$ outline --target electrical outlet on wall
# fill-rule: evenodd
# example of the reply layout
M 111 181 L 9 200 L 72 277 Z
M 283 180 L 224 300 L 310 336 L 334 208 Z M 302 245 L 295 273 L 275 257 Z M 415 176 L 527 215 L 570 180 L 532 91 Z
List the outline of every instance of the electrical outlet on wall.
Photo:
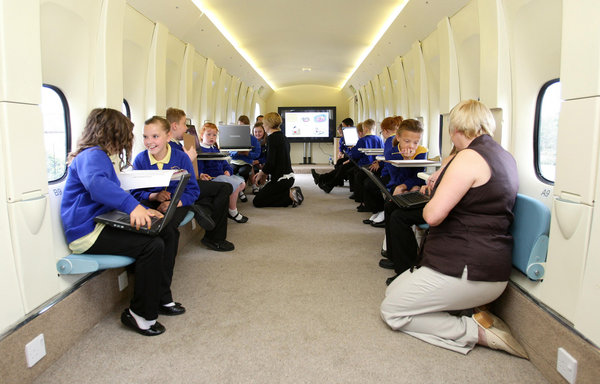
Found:
M 34 365 L 46 355 L 46 351 L 44 338 L 43 334 L 40 334 L 31 341 L 25 346 L 25 350 L 27 365 L 28 367 L 32 367 Z
M 128 285 L 128 280 L 127 271 L 123 271 L 122 273 L 118 275 L 118 281 L 119 291 L 123 291 Z
M 558 348 L 557 365 L 557 370 L 570 384 L 574 384 L 576 379 L 577 369 L 577 362 L 566 350 L 562 348 Z

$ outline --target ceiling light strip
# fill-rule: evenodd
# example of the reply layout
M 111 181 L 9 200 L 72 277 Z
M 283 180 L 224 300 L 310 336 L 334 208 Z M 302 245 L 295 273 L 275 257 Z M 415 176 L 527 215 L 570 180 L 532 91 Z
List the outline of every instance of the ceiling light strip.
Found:
M 236 50 L 247 62 L 261 77 L 275 92 L 276 88 L 267 78 L 257 66 L 252 58 L 248 55 L 246 51 L 240 47 L 239 43 L 235 40 L 214 13 L 213 13 L 203 5 L 201 0 L 191 0 L 194 4 L 208 18 Z
M 339 88 L 343 89 L 346 84 L 354 74 L 356 71 L 371 52 L 386 32 L 391 25 L 395 20 L 404 8 L 408 2 L 408 0 L 403 0 L 393 11 L 385 22 L 382 26 L 377 34 L 370 44 L 363 52 L 357 61 L 354 67 L 349 74 L 344 80 L 341 84 Z

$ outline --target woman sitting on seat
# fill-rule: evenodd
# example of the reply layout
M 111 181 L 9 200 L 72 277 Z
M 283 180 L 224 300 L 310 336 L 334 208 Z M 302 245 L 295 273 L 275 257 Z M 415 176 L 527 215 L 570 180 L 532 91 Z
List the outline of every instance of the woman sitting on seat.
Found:
M 432 344 L 465 354 L 479 344 L 502 350 L 521 357 L 527 357 L 526 351 L 512 336 L 505 323 L 488 312 L 482 310 L 472 316 L 455 316 L 446 312 L 471 309 L 491 302 L 500 296 L 506 287 L 511 269 L 512 238 L 509 232 L 518 188 L 518 175 L 514 158 L 490 137 L 495 129 L 495 122 L 489 109 L 479 101 L 469 100 L 458 104 L 451 110 L 449 129 L 451 139 L 458 152 L 440 174 L 434 188 L 432 198 L 423 211 L 423 218 L 431 226 L 422 250 L 422 259 L 417 268 L 405 271 L 390 284 L 381 307 L 382 318 L 392 329 L 402 331 Z

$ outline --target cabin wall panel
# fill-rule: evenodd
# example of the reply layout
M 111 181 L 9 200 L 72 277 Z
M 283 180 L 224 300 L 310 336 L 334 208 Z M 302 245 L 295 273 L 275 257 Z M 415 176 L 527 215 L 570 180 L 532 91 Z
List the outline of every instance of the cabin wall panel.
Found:
M 421 118 L 424 129 L 424 137 L 428 137 L 429 118 L 428 117 L 428 99 L 426 71 L 421 47 L 421 43 L 417 41 L 412 45 L 411 49 L 403 59 L 404 66 L 404 72 L 406 80 L 409 112 L 407 116 L 403 115 L 404 117 L 413 118 Z
M 404 69 L 403 59 L 401 57 L 397 57 L 390 68 L 390 75 L 394 97 L 395 110 L 395 114 L 407 118 L 409 113 L 408 102 L 408 94 Z
M 385 67 L 383 71 L 378 75 L 379 81 L 381 88 L 383 108 L 383 118 L 394 116 L 394 102 L 392 93 L 392 89 L 390 77 L 389 68 Z
M 202 88 L 202 98 L 200 108 L 200 112 L 199 127 L 206 121 L 214 121 L 214 109 L 212 99 L 213 101 L 214 78 L 216 70 L 216 67 L 213 60 L 209 58 L 206 59 L 205 69 L 204 80 Z
M 131 120 L 134 124 L 134 142 L 133 153 L 137 153 L 144 150 L 143 141 L 141 140 L 143 129 L 143 124 L 146 119 L 146 100 L 147 75 L 154 28 L 155 24 L 129 6 L 127 6 L 125 12 L 125 18 L 123 33 L 123 98 L 127 100 L 130 107 L 131 115 Z
M 438 44 L 440 56 L 440 74 L 439 78 L 440 86 L 439 106 L 441 114 L 449 113 L 452 107 L 460 101 L 460 86 L 457 54 L 449 19 L 444 17 L 438 24 L 437 28 Z
M 439 140 L 440 127 L 439 122 L 440 109 L 439 105 L 440 93 L 440 74 L 441 60 L 439 42 L 439 38 L 436 30 L 425 39 L 421 43 L 426 72 L 427 82 L 427 87 L 428 107 L 427 116 L 429 124 L 427 128 L 428 136 L 423 138 L 422 142 L 428 149 L 428 155 L 430 158 L 440 155 Z
M 94 59 L 90 73 L 91 78 L 90 87 L 90 109 L 98 107 L 106 107 L 121 110 L 123 95 L 123 32 L 125 5 L 125 0 L 106 0 L 101 3 L 101 10 L 99 16 L 99 23 L 95 47 L 92 51 Z
M 226 118 L 227 118 L 226 122 L 234 124 L 238 123 L 237 122 L 237 118 L 239 115 L 237 112 L 237 104 L 241 82 L 239 78 L 235 76 L 232 76 L 229 88 L 229 93 L 227 99 L 227 105 L 226 112 L 227 110 Z
M 512 98 L 510 115 L 505 115 L 511 128 L 511 152 L 517 161 L 519 176 L 519 192 L 539 199 L 550 208 L 552 186 L 543 183 L 536 177 L 532 156 L 535 107 L 538 94 L 544 83 L 560 76 L 561 38 L 561 0 L 514 0 L 503 2 L 510 50 L 511 82 Z
M 478 12 L 477 1 L 472 1 L 456 14 L 450 18 L 450 23 L 457 53 L 459 74 L 460 78 L 460 100 L 471 99 L 479 100 L 480 96 L 480 34 L 479 16 Z
M 165 116 L 167 106 L 181 108 L 182 106 L 180 98 L 181 91 L 185 91 L 185 87 L 182 87 L 182 79 L 186 78 L 183 72 L 184 62 L 184 58 L 186 47 L 185 43 L 171 34 L 169 34 L 167 40 L 165 63 L 165 108 L 157 110 L 155 114 L 162 116 Z
M 373 98 L 375 106 L 375 114 L 372 118 L 379 124 L 383 119 L 385 117 L 383 96 L 382 89 L 379 76 L 375 76 L 370 82 L 373 90 Z
M 479 19 L 481 47 L 480 54 L 481 73 L 480 88 L 480 100 L 490 108 L 501 108 L 504 116 L 511 116 L 511 89 L 510 56 L 505 18 L 501 0 L 478 0 Z M 510 150 L 510 121 L 506 120 L 497 125 L 493 138 L 505 148 Z
M 37 104 L 41 102 L 40 86 L 42 82 L 40 48 L 40 6 L 39 1 L 31 0 L 22 1 L 18 0 L 0 1 L 0 61 L 0 101 L 8 101 L 24 103 Z M 15 73 L 26 74 L 26 76 L 14 76 Z
M 166 97 L 167 87 L 166 83 L 167 65 L 167 57 L 169 42 L 169 31 L 163 24 L 157 23 L 154 27 L 147 71 L 146 102 L 146 116 L 160 115 L 164 115 L 166 108 Z M 177 76 L 177 84 L 179 84 L 179 79 Z M 142 130 L 143 126 L 138 128 Z
M 568 28 L 562 28 L 562 45 L 561 78 L 564 83 L 561 90 L 563 99 L 568 99 L 595 96 L 600 95 L 600 23 L 600 9 L 596 0 L 581 0 L 576 2 L 564 1 L 562 11 L 563 21 Z
M 194 54 L 193 84 L 192 88 L 193 94 L 193 101 L 186 112 L 192 120 L 197 129 L 201 126 L 202 120 L 202 113 L 203 93 L 206 81 L 205 77 L 206 73 L 206 67 L 207 59 L 196 52 Z
M 79 137 L 83 129 L 87 115 L 91 108 L 89 99 L 91 75 L 94 58 L 93 48 L 96 47 L 97 32 L 99 24 L 99 19 L 96 15 L 101 14 L 100 1 L 79 2 L 65 1 L 48 1 L 40 2 L 40 27 L 42 76 L 43 82 L 59 87 L 69 101 L 72 136 L 74 141 Z
M 178 105 L 180 109 L 186 111 L 186 115 L 192 112 L 193 108 L 193 97 L 194 75 L 195 48 L 190 44 L 186 42 L 184 51 L 181 72 L 181 77 L 179 81 L 179 101 Z

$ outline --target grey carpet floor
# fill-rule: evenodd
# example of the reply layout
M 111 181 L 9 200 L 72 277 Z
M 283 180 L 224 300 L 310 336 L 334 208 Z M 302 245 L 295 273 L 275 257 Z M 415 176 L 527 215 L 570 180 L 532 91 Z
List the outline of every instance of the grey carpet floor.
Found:
M 168 330 L 163 336 L 147 338 L 125 329 L 119 321 L 119 311 L 109 314 L 58 361 L 39 377 L 35 383 L 395 383 L 546 383 L 545 378 L 527 361 L 479 346 L 466 356 L 427 344 L 410 336 L 390 330 L 379 318 L 379 307 L 385 291 L 385 280 L 392 273 L 377 266 L 384 231 L 361 223 L 369 214 L 356 212 L 347 187 L 336 188 L 328 195 L 316 188 L 309 174 L 297 174 L 296 184 L 304 190 L 305 202 L 301 207 L 256 209 L 249 203 L 239 203 L 239 210 L 250 218 L 247 224 L 230 223 L 228 239 L 237 246 L 234 252 L 220 253 L 206 250 L 196 238 L 179 252 L 172 286 L 175 298 L 189 309 L 184 316 L 158 318 Z

